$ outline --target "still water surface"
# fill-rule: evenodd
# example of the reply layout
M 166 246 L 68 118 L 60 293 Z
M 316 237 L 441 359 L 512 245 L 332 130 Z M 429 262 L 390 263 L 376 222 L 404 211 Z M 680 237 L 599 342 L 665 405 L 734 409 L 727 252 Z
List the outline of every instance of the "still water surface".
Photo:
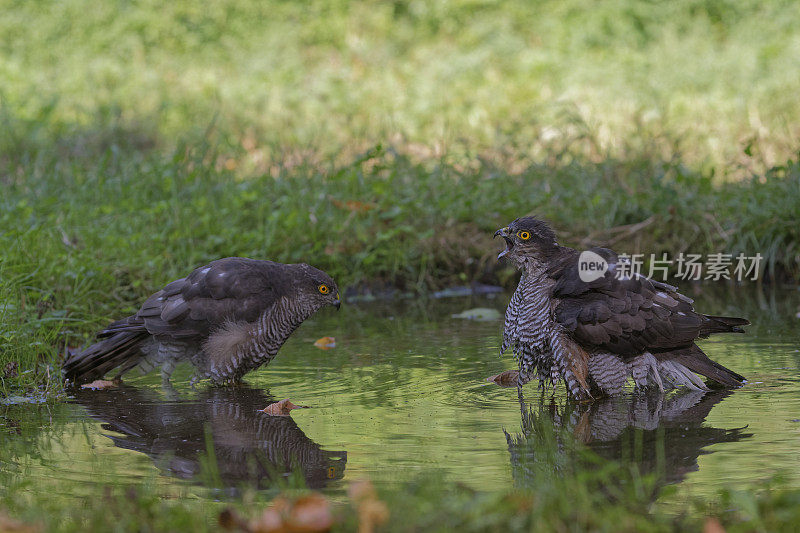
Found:
M 339 313 L 325 311 L 302 325 L 269 366 L 247 376 L 245 386 L 230 390 L 188 385 L 189 368 L 175 373 L 175 390 L 163 390 L 157 375 L 129 379 L 117 390 L 76 392 L 68 403 L 0 406 L 1 477 L 6 482 L 26 480 L 25 491 L 51 491 L 76 497 L 98 495 L 103 484 L 125 485 L 147 482 L 171 486 L 192 497 L 218 499 L 219 493 L 203 488 L 209 467 L 208 450 L 213 446 L 218 482 L 233 488 L 246 481 L 267 489 L 289 471 L 338 498 L 351 480 L 367 477 L 380 485 L 397 485 L 431 472 L 485 491 L 537 483 L 525 445 L 536 419 L 566 430 L 601 456 L 635 462 L 643 472 L 657 472 L 665 483 L 679 483 L 677 492 L 667 498 L 709 495 L 724 486 L 756 485 L 779 472 L 794 486 L 800 486 L 800 297 L 796 288 L 769 292 L 727 288 L 721 292 L 695 291 L 696 307 L 704 312 L 749 317 L 754 324 L 745 335 L 718 336 L 700 344 L 712 358 L 748 377 L 750 383 L 735 392 L 673 394 L 665 397 L 634 395 L 579 406 L 538 393 L 535 383 L 526 386 L 520 399 L 515 388 L 499 388 L 484 379 L 514 366 L 511 356 L 497 357 L 501 321 L 468 321 L 451 316 L 471 307 L 505 308 L 507 296 L 346 305 Z M 292 417 L 272 417 L 256 411 L 283 397 L 312 408 L 293 411 Z M 337 347 L 323 352 L 312 341 L 326 335 L 336 337 Z

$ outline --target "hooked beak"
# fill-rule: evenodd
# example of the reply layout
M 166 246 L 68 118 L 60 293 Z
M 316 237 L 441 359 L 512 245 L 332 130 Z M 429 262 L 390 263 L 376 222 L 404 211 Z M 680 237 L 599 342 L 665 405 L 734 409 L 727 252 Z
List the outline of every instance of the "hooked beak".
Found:
M 332 304 L 337 310 L 338 311 L 340 309 L 341 303 L 340 297 L 338 292 L 337 291 L 336 298 Z
M 513 246 L 513 241 L 509 237 L 509 230 L 508 226 L 503 228 L 499 229 L 494 233 L 493 239 L 500 235 L 505 240 L 506 244 L 506 248 L 498 254 L 497 258 L 499 259 L 506 255 L 509 251 L 510 252 Z

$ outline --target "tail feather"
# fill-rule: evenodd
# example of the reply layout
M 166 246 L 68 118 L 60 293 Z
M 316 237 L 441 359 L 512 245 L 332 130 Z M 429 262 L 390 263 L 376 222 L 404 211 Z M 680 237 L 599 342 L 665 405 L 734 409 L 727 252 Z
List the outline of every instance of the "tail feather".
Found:
M 132 368 L 142 358 L 143 354 L 140 348 L 140 343 L 149 335 L 145 329 L 137 331 L 123 331 L 115 333 L 92 345 L 82 352 L 71 355 L 65 361 L 63 365 L 64 378 L 76 383 L 88 381 L 101 378 L 108 372 L 117 367 L 121 367 L 125 370 Z
M 713 361 L 696 345 L 692 345 L 690 348 L 681 350 L 673 360 L 681 364 L 690 370 L 707 378 L 725 387 L 734 388 L 742 386 L 745 380 L 745 377 Z
M 738 333 L 742 333 L 745 331 L 739 326 L 745 326 L 751 323 L 745 318 L 704 315 L 705 320 L 701 327 L 699 335 L 702 337 L 706 337 L 711 334 L 716 333 L 734 332 Z

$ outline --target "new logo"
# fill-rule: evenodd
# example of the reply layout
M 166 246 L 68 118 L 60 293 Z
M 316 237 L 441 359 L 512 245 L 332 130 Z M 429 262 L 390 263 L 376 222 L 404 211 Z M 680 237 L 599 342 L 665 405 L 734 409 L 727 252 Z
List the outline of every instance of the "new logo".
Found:
M 585 283 L 589 283 L 602 277 L 608 270 L 608 263 L 603 257 L 596 253 L 588 250 L 580 253 L 578 265 L 578 271 L 580 279 Z

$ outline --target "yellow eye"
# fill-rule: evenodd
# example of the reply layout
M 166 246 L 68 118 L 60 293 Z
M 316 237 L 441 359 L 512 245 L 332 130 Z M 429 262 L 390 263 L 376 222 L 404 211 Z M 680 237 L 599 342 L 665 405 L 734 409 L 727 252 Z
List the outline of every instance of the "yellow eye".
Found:
M 522 240 L 528 240 L 531 236 L 530 232 L 523 230 L 521 231 L 519 231 L 517 235 Z
M 319 286 L 318 289 L 321 294 L 328 294 L 329 290 L 330 290 L 328 286 L 323 284 Z

